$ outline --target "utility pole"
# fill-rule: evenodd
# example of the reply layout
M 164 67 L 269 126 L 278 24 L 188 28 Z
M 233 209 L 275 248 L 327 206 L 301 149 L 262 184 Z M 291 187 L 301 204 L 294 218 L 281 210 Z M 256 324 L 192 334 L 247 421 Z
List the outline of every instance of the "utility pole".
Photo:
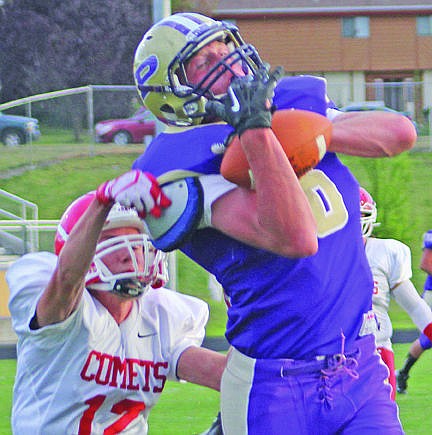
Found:
M 153 0 L 153 23 L 155 23 L 168 16 L 171 14 L 171 1 L 169 0 Z
M 171 15 L 171 0 L 153 0 L 153 24 L 170 15 Z M 169 253 L 168 258 L 168 265 L 169 281 L 167 287 L 177 291 L 177 255 L 176 251 L 173 252 Z M 156 134 L 158 134 L 165 129 L 165 125 L 157 119 L 156 121 Z
M 171 15 L 171 0 L 153 0 L 153 24 L 157 22 L 170 15 Z M 166 126 L 159 120 L 155 119 L 156 125 L 156 135 L 165 129 Z

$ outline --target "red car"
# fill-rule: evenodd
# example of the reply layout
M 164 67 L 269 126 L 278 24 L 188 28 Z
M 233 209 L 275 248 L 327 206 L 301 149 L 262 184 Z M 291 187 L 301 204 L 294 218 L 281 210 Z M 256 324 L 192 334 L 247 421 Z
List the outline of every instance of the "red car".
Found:
M 156 130 L 156 124 L 155 119 L 151 112 L 144 108 L 140 108 L 132 117 L 124 119 L 114 119 L 101 121 L 96 124 L 95 129 L 95 138 L 96 142 L 113 142 L 118 145 L 125 145 L 131 143 L 147 143 L 149 139 L 155 136 Z

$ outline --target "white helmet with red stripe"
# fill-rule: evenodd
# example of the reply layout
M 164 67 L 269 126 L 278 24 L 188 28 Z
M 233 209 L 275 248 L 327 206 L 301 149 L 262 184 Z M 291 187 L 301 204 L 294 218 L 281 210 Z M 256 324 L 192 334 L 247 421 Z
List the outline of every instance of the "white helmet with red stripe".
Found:
M 155 249 L 151 243 L 146 233 L 144 224 L 134 209 L 124 208 L 118 204 L 114 204 L 107 218 L 102 231 L 116 228 L 129 227 L 138 229 L 138 233 L 113 237 L 97 244 L 95 256 L 85 279 L 85 286 L 95 290 L 112 291 L 123 296 L 133 297 L 140 296 L 151 286 L 161 286 L 167 281 L 167 272 L 164 253 Z M 55 254 L 59 255 L 72 230 L 96 196 L 94 191 L 81 196 L 71 203 L 64 213 L 57 228 L 54 244 Z M 114 273 L 105 265 L 104 256 L 121 249 L 126 249 L 129 253 L 134 270 L 120 273 Z M 144 255 L 144 267 L 139 267 L 134 251 L 138 248 L 142 248 Z
M 360 218 L 362 229 L 362 233 L 364 237 L 369 237 L 372 233 L 374 228 L 380 224 L 376 223 L 377 217 L 377 209 L 376 204 L 372 197 L 366 189 L 360 187 L 360 208 L 361 218 Z

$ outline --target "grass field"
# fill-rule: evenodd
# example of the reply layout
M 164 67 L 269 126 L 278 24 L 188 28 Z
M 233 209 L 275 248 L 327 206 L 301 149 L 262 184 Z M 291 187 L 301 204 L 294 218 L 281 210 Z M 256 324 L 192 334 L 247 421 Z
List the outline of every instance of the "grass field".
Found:
M 378 219 L 383 224 L 374 231 L 379 237 L 395 237 L 407 244 L 412 250 L 413 281 L 417 289 L 421 291 L 425 276 L 419 269 L 422 233 L 431 227 L 432 217 L 430 179 L 432 171 L 432 153 L 411 153 L 392 159 L 362 159 L 343 157 L 343 161 L 350 167 L 362 184 L 373 194 L 378 206 Z M 62 147 L 58 145 L 57 154 L 49 156 L 56 162 L 0 180 L 0 188 L 36 203 L 39 207 L 39 217 L 43 219 L 58 219 L 66 206 L 76 197 L 94 188 L 103 181 L 115 176 L 128 169 L 138 153 L 138 146 L 120 150 L 115 147 L 106 152 L 89 157 L 82 154 L 63 159 Z M 211 318 L 208 328 L 208 335 L 221 335 L 224 330 L 225 308 L 223 303 L 212 300 L 207 289 L 207 275 L 200 267 L 193 264 L 183 255 L 179 255 L 178 280 L 178 287 L 180 291 L 194 294 L 207 300 L 211 306 Z M 412 324 L 406 313 L 393 303 L 390 312 L 395 329 L 411 328 Z M 0 154 L 0 166 L 6 162 Z
M 95 188 L 98 184 L 127 170 L 140 151 L 140 146 L 116 147 L 110 145 L 96 146 L 89 157 L 88 145 L 64 143 L 59 145 L 51 141 L 32 147 L 32 170 L 28 172 L 28 148 L 8 149 L 0 155 L 0 188 L 38 204 L 40 219 L 59 219 L 66 205 L 76 197 Z M 395 237 L 405 242 L 412 249 L 413 265 L 413 281 L 420 292 L 425 276 L 418 268 L 421 251 L 421 237 L 424 231 L 430 228 L 432 220 L 430 177 L 432 169 L 432 155 L 428 153 L 410 153 L 403 156 L 383 161 L 375 159 L 360 159 L 343 157 L 344 163 L 348 165 L 366 188 L 373 194 L 379 209 L 378 217 L 382 224 L 375 232 L 381 237 Z M 169 383 L 150 419 L 150 435 L 189 434 L 199 433 L 210 424 L 218 409 L 218 394 L 193 385 Z M 397 397 L 406 434 L 432 434 L 432 415 L 426 408 L 430 394 L 430 385 L 432 353 L 425 354 L 413 370 L 408 395 Z M 206 300 L 210 306 L 211 315 L 207 330 L 209 336 L 223 335 L 226 316 L 224 303 L 212 300 L 207 289 L 207 273 L 180 254 L 178 258 L 178 289 L 183 292 L 193 294 Z M 3 359 L 0 363 L 0 434 L 10 434 L 9 419 L 12 386 L 16 361 Z M 407 314 L 396 305 L 392 304 L 390 314 L 395 329 L 405 329 L 414 327 Z M 395 345 L 396 363 L 399 367 L 407 352 L 408 344 Z
M 219 393 L 191 384 L 168 382 L 159 402 L 150 415 L 149 424 L 149 435 L 191 435 L 200 433 L 210 425 L 217 412 L 219 404 Z M 430 435 L 432 431 L 432 414 L 429 409 L 430 388 L 432 359 L 432 352 L 426 352 L 412 370 L 409 382 L 408 395 L 397 395 L 396 400 L 400 409 L 400 417 L 407 435 Z M 0 435 L 11 435 L 9 420 L 10 414 L 13 378 L 16 364 L 15 360 L 0 360 Z M 409 344 L 396 344 L 394 348 L 397 368 L 403 363 Z
M 153 411 L 150 418 L 150 435 L 187 435 L 196 434 L 208 427 L 217 412 L 218 402 L 218 397 L 215 393 L 193 385 L 169 384 L 160 401 Z M 405 395 L 397 395 L 396 400 L 400 409 L 400 417 L 407 435 L 430 435 L 432 431 L 432 415 L 429 410 L 432 352 L 426 352 L 413 369 L 409 385 L 409 393 Z M 409 344 L 396 344 L 394 349 L 397 368 L 401 365 L 408 350 Z M 179 397 L 183 404 L 181 412 L 177 412 Z
M 215 393 L 193 385 L 171 384 L 167 388 L 158 404 L 153 411 L 150 418 L 150 435 L 189 435 L 198 433 L 209 426 L 217 411 L 218 403 L 218 397 Z M 400 410 L 400 417 L 407 435 L 430 435 L 432 431 L 432 415 L 429 410 L 432 352 L 426 352 L 413 369 L 409 383 L 409 392 L 405 395 L 397 395 L 397 400 Z M 409 344 L 396 344 L 394 349 L 397 368 L 402 364 L 408 349 Z M 184 408 L 178 413 L 178 403 L 180 397 Z

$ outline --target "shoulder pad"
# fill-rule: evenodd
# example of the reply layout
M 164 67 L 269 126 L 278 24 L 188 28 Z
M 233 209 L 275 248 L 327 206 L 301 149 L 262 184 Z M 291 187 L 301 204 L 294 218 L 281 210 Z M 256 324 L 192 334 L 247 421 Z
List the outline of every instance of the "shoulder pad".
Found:
M 164 209 L 160 218 L 155 218 L 150 215 L 146 217 L 145 222 L 151 239 L 153 244 L 156 248 L 166 252 L 176 249 L 187 241 L 188 237 L 197 229 L 202 217 L 204 200 L 203 190 L 200 182 L 197 177 L 189 177 L 162 185 L 163 192 L 171 199 L 172 203 L 168 208 Z

